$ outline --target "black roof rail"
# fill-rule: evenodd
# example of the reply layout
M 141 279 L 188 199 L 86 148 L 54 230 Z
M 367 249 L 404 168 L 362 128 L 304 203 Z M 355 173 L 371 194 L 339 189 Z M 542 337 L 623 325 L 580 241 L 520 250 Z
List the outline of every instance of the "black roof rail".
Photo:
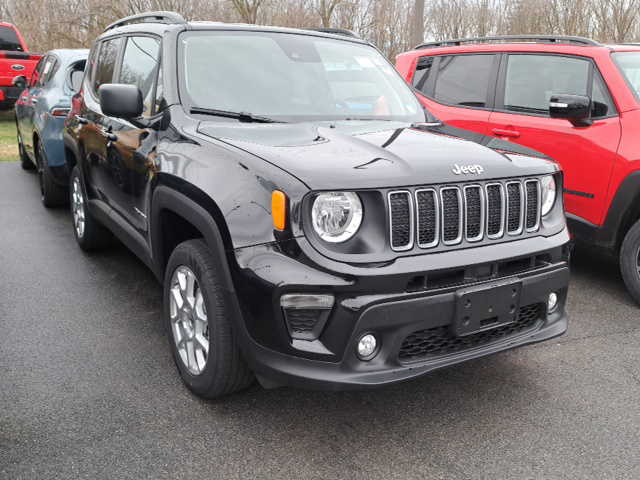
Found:
M 304 30 L 313 31 L 332 34 L 341 35 L 356 38 L 361 38 L 350 30 L 341 28 L 327 27 L 308 27 L 302 29 Z
M 179 24 L 184 24 L 188 22 L 178 13 L 166 11 L 157 11 L 155 12 L 148 12 L 129 16 L 121 19 L 107 26 L 104 31 L 105 32 L 109 30 L 139 21 L 151 19 L 152 23 Z
M 558 43 L 571 44 L 585 46 L 601 46 L 601 44 L 593 40 L 586 38 L 574 36 L 529 35 L 505 35 L 503 36 L 474 37 L 422 43 L 414 48 L 414 50 L 419 49 L 433 48 L 451 46 L 459 46 L 463 43 L 479 43 L 492 42 L 501 43 L 499 42 L 507 43 L 514 40 L 534 40 L 540 43 Z

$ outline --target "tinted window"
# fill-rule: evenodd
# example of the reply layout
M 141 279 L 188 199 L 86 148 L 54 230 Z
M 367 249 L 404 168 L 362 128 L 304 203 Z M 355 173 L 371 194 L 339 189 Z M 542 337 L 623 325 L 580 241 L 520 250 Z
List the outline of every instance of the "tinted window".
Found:
M 588 83 L 590 63 L 586 60 L 559 56 L 537 55 L 509 55 L 506 76 L 504 103 L 505 110 L 530 113 L 548 114 L 549 100 L 553 94 L 563 94 L 588 95 Z
M 42 87 L 48 84 L 53 77 L 57 71 L 60 65 L 60 61 L 55 57 L 51 55 L 52 56 L 48 56 L 44 64 L 44 67 L 38 81 L 37 85 Z
M 144 110 L 143 115 L 148 116 L 152 114 L 152 110 L 154 98 L 154 89 L 158 73 L 160 44 L 156 39 L 149 37 L 128 37 L 123 57 L 123 60 L 119 78 L 119 83 L 136 85 L 141 89 L 144 100 Z
M 34 86 L 38 83 L 43 71 L 45 65 L 48 59 L 48 57 L 44 56 L 46 57 L 41 58 L 33 72 L 30 81 L 30 86 Z
M 0 29 L 0 50 L 15 51 L 22 51 L 22 46 L 16 34 L 14 29 L 11 27 L 2 26 Z
M 617 113 L 609 94 L 603 82 L 598 75 L 594 75 L 592 97 L 592 109 L 591 116 L 594 118 L 609 116 Z
M 118 51 L 121 39 L 117 37 L 117 39 L 105 41 L 101 45 L 98 57 L 98 63 L 95 67 L 94 84 L 94 91 L 97 95 L 99 87 L 104 84 L 112 83 Z
M 412 83 L 413 87 L 422 92 L 426 94 L 427 83 L 431 70 L 434 61 L 434 57 L 422 57 L 418 60 L 416 70 L 413 77 Z
M 440 61 L 436 83 L 434 99 L 441 103 L 465 106 L 480 107 L 486 106 L 486 100 L 494 55 L 461 55 L 455 56 L 442 57 Z

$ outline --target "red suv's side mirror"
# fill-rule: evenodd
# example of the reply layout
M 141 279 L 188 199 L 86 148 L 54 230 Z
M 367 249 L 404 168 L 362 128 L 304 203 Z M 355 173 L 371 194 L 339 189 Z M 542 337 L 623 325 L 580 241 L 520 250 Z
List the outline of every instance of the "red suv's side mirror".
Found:
M 591 99 L 585 96 L 565 94 L 556 94 L 551 96 L 549 106 L 549 114 L 551 118 L 555 118 L 568 119 L 575 127 L 586 127 L 592 125 L 590 118 L 591 114 Z

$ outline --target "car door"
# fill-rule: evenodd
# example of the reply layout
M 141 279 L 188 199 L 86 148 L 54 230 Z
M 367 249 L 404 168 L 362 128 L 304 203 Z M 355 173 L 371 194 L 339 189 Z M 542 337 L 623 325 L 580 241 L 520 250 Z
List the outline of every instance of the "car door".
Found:
M 150 183 L 154 173 L 157 138 L 156 131 L 150 126 L 157 117 L 161 88 L 158 88 L 160 69 L 160 40 L 154 36 L 140 36 L 126 37 L 121 63 L 114 82 L 135 85 L 141 89 L 144 103 L 144 109 L 141 119 L 128 121 L 120 118 L 108 118 L 104 123 L 107 158 L 107 166 L 105 181 L 110 204 L 113 210 L 112 215 L 118 215 L 117 222 L 133 228 L 137 233 L 137 241 L 148 240 L 147 218 L 149 207 L 149 193 Z
M 495 80 L 497 76 L 499 61 L 499 55 L 488 53 L 481 54 L 469 54 L 430 56 L 421 57 L 418 61 L 412 81 L 412 85 L 421 100 L 432 114 L 447 124 L 486 135 L 487 127 L 495 92 Z
M 79 134 L 79 142 L 82 146 L 83 152 L 81 159 L 83 163 L 83 173 L 89 199 L 99 199 L 108 204 L 105 183 L 105 171 L 107 167 L 106 135 L 108 119 L 104 117 L 99 102 L 99 87 L 104 84 L 113 82 L 114 75 L 122 41 L 122 37 L 117 37 L 104 41 L 95 47 L 91 54 L 89 65 L 90 69 L 87 73 L 83 87 L 83 103 L 78 120 L 83 126 Z
M 504 54 L 499 74 L 494 113 L 490 115 L 489 134 L 524 145 L 547 155 L 560 163 L 565 171 L 565 200 L 567 212 L 580 217 L 594 224 L 600 224 L 616 153 L 621 136 L 621 129 L 618 113 L 599 72 L 591 60 L 584 57 L 544 54 L 514 54 Z M 575 127 L 567 120 L 550 118 L 548 111 L 550 97 L 554 94 L 571 94 L 587 96 L 592 99 L 592 126 Z
M 22 140 L 23 147 L 33 155 L 33 126 L 35 105 L 33 101 L 38 95 L 42 89 L 40 80 L 42 77 L 45 66 L 47 63 L 49 56 L 45 55 L 39 62 L 33 72 L 27 87 L 20 95 L 16 103 L 16 115 L 20 136 Z

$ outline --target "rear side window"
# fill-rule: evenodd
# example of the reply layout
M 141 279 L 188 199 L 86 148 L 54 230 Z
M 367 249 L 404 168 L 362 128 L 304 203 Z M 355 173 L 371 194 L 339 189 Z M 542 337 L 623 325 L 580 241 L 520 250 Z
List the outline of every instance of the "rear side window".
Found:
M 493 63 L 494 55 L 461 55 L 441 57 L 438 69 L 434 98 L 438 103 L 474 107 L 485 107 Z
M 557 94 L 589 95 L 589 75 L 590 63 L 586 60 L 570 57 L 543 55 L 510 55 L 508 59 L 504 98 L 504 109 L 508 111 L 539 114 L 548 114 L 549 102 L 552 95 Z
M 136 85 L 141 89 L 144 102 L 144 107 L 143 116 L 150 116 L 154 111 L 153 105 L 155 98 L 156 87 L 160 62 L 159 63 L 160 44 L 157 39 L 150 37 L 129 37 L 124 52 L 122 66 L 120 70 L 119 83 Z
M 22 51 L 23 49 L 19 39 L 15 31 L 12 27 L 2 26 L 0 29 L 0 50 L 13 51 Z
M 96 66 L 94 66 L 95 70 L 93 89 L 96 96 L 98 95 L 98 90 L 101 85 L 113 82 L 113 77 L 118 53 L 118 49 L 121 41 L 120 37 L 115 39 L 106 41 L 101 44 L 98 56 L 98 61 Z
M 427 89 L 427 84 L 432 68 L 434 61 L 434 57 L 428 56 L 419 58 L 413 78 L 412 82 L 412 86 L 419 91 L 427 95 L 426 87 Z
M 41 58 L 33 72 L 30 81 L 30 86 L 36 86 L 39 82 L 41 75 L 42 77 L 44 67 L 47 62 L 48 58 L 49 57 L 44 57 L 42 58 Z
M 37 83 L 37 86 L 43 87 L 48 84 L 58 70 L 60 66 L 60 62 L 57 57 L 51 55 L 47 57 L 47 58 L 44 64 L 44 67 L 40 76 Z

